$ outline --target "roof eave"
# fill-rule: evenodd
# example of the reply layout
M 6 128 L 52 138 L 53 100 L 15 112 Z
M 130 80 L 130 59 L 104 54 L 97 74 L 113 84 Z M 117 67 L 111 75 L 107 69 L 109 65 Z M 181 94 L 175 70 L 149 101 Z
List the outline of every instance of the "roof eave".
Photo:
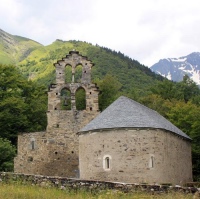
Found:
M 164 130 L 164 131 L 172 133 L 172 134 L 182 138 L 191 142 L 192 142 L 192 139 L 188 136 L 183 136 L 176 133 L 172 131 L 165 129 L 161 128 L 145 127 L 116 127 L 114 128 L 107 128 L 95 129 L 83 130 L 79 130 L 81 131 L 77 132 L 77 135 L 83 135 L 89 133 L 100 132 L 105 131 L 116 130 L 120 130 L 122 129 L 127 130 L 134 129 L 139 130 L 143 129 L 150 130 Z

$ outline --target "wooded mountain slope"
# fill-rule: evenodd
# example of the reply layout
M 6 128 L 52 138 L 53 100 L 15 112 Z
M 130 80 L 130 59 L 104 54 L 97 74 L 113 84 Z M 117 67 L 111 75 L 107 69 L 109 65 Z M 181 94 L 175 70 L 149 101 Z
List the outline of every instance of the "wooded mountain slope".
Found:
M 142 95 L 149 90 L 150 87 L 163 78 L 161 76 L 154 73 L 148 68 L 142 65 L 138 62 L 128 57 L 123 55 L 122 53 L 113 51 L 107 48 L 101 47 L 97 45 L 95 46 L 91 44 L 85 42 L 75 41 L 65 41 L 57 40 L 49 46 L 41 46 L 34 50 L 24 59 L 22 61 L 17 63 L 17 65 L 24 75 L 28 78 L 43 84 L 47 85 L 55 81 L 55 69 L 53 64 L 67 55 L 73 49 L 77 50 L 81 54 L 88 57 L 95 65 L 92 70 L 92 75 L 93 81 L 98 79 L 102 79 L 106 74 L 110 74 L 113 76 L 115 76 L 122 85 L 121 91 L 131 92 L 134 87 L 134 92 L 139 93 L 137 94 Z
M 44 46 L 30 39 L 18 36 L 11 35 L 0 29 L 0 64 L 13 64 L 17 66 L 20 70 L 23 75 L 29 79 L 36 81 L 43 85 L 47 86 L 51 83 L 55 82 L 55 69 L 53 65 L 57 60 L 61 59 L 67 55 L 70 51 L 74 49 L 84 56 L 87 56 L 95 65 L 92 70 L 92 77 L 95 82 L 103 78 L 106 74 L 110 74 L 115 77 L 122 84 L 121 91 L 128 93 L 134 93 L 140 96 L 148 93 L 149 89 L 159 81 L 163 79 L 163 77 L 152 72 L 149 68 L 142 65 L 137 61 L 130 58 L 126 56 L 120 52 L 113 51 L 107 48 L 96 45 L 95 46 L 91 44 L 86 42 L 76 41 L 67 41 L 57 40 L 48 46 Z
M 0 29 L 0 63 L 3 64 L 16 64 L 27 57 L 29 53 L 35 49 L 36 48 L 43 45 L 30 39 L 18 36 L 15 36 L 8 33 Z

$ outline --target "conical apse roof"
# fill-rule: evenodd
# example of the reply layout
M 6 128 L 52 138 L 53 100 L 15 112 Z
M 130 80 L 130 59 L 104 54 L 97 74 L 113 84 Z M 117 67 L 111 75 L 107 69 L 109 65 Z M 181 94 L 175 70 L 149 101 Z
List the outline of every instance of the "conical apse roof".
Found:
M 189 136 L 188 136 L 179 129 L 174 125 L 158 113 L 155 111 L 135 101 L 123 96 L 121 96 L 94 119 L 83 128 L 79 131 L 82 132 L 96 130 L 104 129 L 121 128 L 151 128 L 162 129 L 167 130 L 176 134 L 183 137 L 191 140 Z

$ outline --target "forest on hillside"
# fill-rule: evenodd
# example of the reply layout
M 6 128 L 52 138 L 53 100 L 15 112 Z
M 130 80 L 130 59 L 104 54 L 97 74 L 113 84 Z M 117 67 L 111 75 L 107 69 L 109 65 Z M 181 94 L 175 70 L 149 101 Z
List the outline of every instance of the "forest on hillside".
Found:
M 150 71 L 150 69 L 123 55 L 122 53 L 113 51 L 109 49 L 80 42 L 72 41 L 67 43 L 62 41 L 57 41 L 46 49 L 42 47 L 31 53 L 22 61 L 15 66 L 9 65 L 0 65 L 0 170 L 5 171 L 12 171 L 13 167 L 13 159 L 16 153 L 17 135 L 23 132 L 32 132 L 45 130 L 47 122 L 46 114 L 47 108 L 47 86 L 55 81 L 55 70 L 53 67 L 53 63 L 62 58 L 64 53 L 69 52 L 72 47 L 85 52 L 89 59 L 96 63 L 92 71 L 93 77 L 93 82 L 95 82 L 101 91 L 99 98 L 100 111 L 103 110 L 121 95 L 123 95 L 135 100 L 155 110 L 169 120 L 193 139 L 192 144 L 193 170 L 194 180 L 200 180 L 200 124 L 199 120 L 200 116 L 200 88 L 187 76 L 184 77 L 183 81 L 176 83 L 163 78 Z
M 101 79 L 107 74 L 114 76 L 119 80 L 122 85 L 122 90 L 128 92 L 129 92 L 131 87 L 134 87 L 135 91 L 134 92 L 142 95 L 146 93 L 149 89 L 151 85 L 163 79 L 163 77 L 154 73 L 147 67 L 142 65 L 138 62 L 126 56 L 120 52 L 113 51 L 107 48 L 93 45 L 85 42 L 75 41 L 65 41 L 57 40 L 50 45 L 45 47 L 41 47 L 33 51 L 22 61 L 17 63 L 17 66 L 23 75 L 29 79 L 36 81 L 46 86 L 51 83 L 55 83 L 55 67 L 52 65 L 67 55 L 70 51 L 74 49 L 80 53 L 81 55 L 85 56 L 96 65 L 92 68 L 92 77 L 93 81 Z

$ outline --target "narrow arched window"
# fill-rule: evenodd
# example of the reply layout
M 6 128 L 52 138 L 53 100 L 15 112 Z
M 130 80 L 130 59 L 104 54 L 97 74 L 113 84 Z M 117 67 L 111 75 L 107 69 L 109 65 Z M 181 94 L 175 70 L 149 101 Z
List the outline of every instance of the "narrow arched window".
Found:
M 111 156 L 109 155 L 105 155 L 103 158 L 103 166 L 104 170 L 110 170 L 111 168 Z
M 65 83 L 67 83 L 74 82 L 72 74 L 72 69 L 71 65 L 67 64 L 65 67 Z
M 35 148 L 35 141 L 31 141 L 31 149 L 34 150 Z
M 154 156 L 152 154 L 150 157 L 149 164 L 149 168 L 154 168 L 155 160 L 154 161 Z
M 61 98 L 60 109 L 63 110 L 71 110 L 71 93 L 69 89 L 67 88 L 63 88 L 61 91 Z
M 82 79 L 82 74 L 83 66 L 80 64 L 76 66 L 75 71 L 74 82 L 76 83 L 80 83 Z
M 84 88 L 80 87 L 79 90 L 78 88 L 75 94 L 76 106 L 77 111 L 78 110 L 85 110 L 86 108 L 86 93 Z
M 109 157 L 106 157 L 105 162 L 105 169 L 110 169 L 110 161 Z
M 35 143 L 35 139 L 33 138 L 31 138 L 30 143 L 30 149 L 33 150 L 36 148 Z

